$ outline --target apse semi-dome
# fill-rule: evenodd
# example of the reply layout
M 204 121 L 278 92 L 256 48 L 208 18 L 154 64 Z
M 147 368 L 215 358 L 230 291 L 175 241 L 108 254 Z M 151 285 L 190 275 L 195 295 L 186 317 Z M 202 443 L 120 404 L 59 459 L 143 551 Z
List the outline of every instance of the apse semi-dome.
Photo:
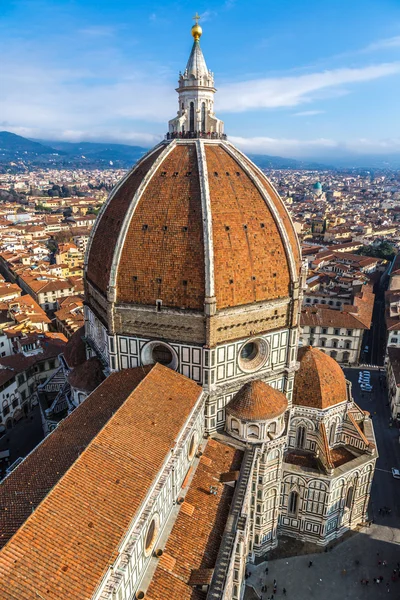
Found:
M 226 140 L 174 139 L 160 144 L 139 162 L 112 193 L 94 228 L 87 260 L 86 279 L 104 296 L 117 303 L 153 305 L 160 299 L 163 306 L 196 310 L 203 310 L 206 297 L 216 297 L 216 310 L 289 296 L 291 283 L 297 280 L 300 264 L 298 241 L 289 216 L 280 198 L 266 177 L 242 153 Z
M 318 349 L 308 346 L 300 349 L 298 355 L 298 359 L 300 366 L 295 376 L 293 395 L 293 404 L 312 408 L 325 409 L 346 401 L 348 396 L 346 380 L 343 372 L 340 366 L 335 360 Z
M 226 408 L 227 415 L 233 416 L 243 421 L 262 421 L 272 419 L 281 415 L 287 410 L 288 404 L 287 398 L 283 393 L 260 380 L 254 380 L 246 384 L 242 387 L 228 404 Z

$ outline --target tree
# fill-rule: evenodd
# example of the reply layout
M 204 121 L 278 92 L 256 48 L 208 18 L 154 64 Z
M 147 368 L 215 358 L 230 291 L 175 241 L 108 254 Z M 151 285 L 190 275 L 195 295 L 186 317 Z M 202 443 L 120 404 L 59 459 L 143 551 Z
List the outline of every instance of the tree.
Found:
M 396 248 L 386 240 L 381 242 L 377 245 L 372 245 L 362 246 L 357 252 L 357 254 L 379 258 L 388 260 L 392 260 L 397 253 Z

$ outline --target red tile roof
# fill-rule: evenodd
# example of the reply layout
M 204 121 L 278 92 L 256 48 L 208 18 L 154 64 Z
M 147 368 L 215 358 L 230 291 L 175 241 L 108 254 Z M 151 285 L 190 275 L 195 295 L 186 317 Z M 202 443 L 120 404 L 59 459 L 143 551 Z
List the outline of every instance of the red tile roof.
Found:
M 0 552 L 0 596 L 12 600 L 42 596 L 50 600 L 65 598 L 79 600 L 91 598 L 118 553 L 118 549 L 133 518 L 139 509 L 183 426 L 201 394 L 201 388 L 191 380 L 157 363 L 139 384 L 20 528 Z
M 146 595 L 147 600 L 164 600 L 168 598 L 179 600 L 205 600 L 207 594 L 194 588 L 190 585 L 199 580 L 199 576 L 209 579 L 210 572 L 205 570 L 214 569 L 234 490 L 232 487 L 220 483 L 220 477 L 226 471 L 239 469 L 243 456 L 242 452 L 220 442 L 210 439 L 198 466 L 184 502 L 194 508 L 190 513 L 181 509 L 165 547 L 165 553 L 156 570 Z M 217 495 L 209 494 L 210 486 L 217 487 Z
M 300 363 L 300 367 L 295 376 L 293 395 L 293 404 L 301 406 L 305 406 L 322 409 L 328 408 L 342 402 L 346 401 L 347 397 L 347 387 L 344 374 L 338 363 L 332 358 L 315 348 L 308 346 L 300 349 L 298 353 L 298 359 Z
M 283 393 L 260 380 L 255 380 L 244 385 L 236 394 L 226 407 L 227 413 L 240 419 L 246 421 L 255 421 L 271 419 L 284 413 L 288 405 L 287 398 Z
M 141 368 L 128 369 L 110 375 L 102 385 L 92 394 L 67 418 L 62 421 L 58 426 L 0 485 L 0 547 L 6 543 L 64 474 L 127 398 L 152 367 Z
M 119 259 L 116 282 L 117 302 L 155 306 L 156 299 L 161 299 L 164 306 L 203 311 L 205 295 L 205 243 L 203 239 L 202 176 L 199 172 L 196 142 L 188 140 L 173 147 L 168 155 L 160 156 L 164 147 L 138 165 L 119 188 L 100 217 L 93 239 L 88 260 L 87 277 L 105 296 L 110 280 L 111 267 L 120 230 L 127 229 Z M 208 185 L 211 211 L 215 293 L 218 309 L 289 296 L 291 278 L 288 253 L 292 254 L 297 274 L 300 267 L 300 252 L 295 231 L 282 201 L 264 176 L 258 172 L 248 159 L 243 158 L 246 168 L 230 155 L 225 144 L 204 143 L 208 174 Z M 162 161 L 148 182 L 136 206 L 129 223 L 124 218 L 138 188 L 157 157 Z M 274 206 L 270 209 L 252 178 L 256 174 Z M 284 237 L 276 222 L 280 219 L 288 241 Z

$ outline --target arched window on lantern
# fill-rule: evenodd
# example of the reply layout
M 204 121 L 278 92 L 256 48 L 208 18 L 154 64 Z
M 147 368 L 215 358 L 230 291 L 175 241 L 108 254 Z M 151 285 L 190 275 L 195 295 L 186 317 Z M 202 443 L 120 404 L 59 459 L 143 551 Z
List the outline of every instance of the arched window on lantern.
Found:
M 194 132 L 194 102 L 190 102 L 190 117 L 189 126 L 190 132 Z

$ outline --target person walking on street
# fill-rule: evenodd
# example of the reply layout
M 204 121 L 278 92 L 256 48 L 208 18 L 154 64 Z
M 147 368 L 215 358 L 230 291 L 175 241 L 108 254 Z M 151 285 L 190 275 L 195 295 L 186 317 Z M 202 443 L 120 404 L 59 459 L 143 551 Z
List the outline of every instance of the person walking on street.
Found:
M 313 566 L 313 562 L 311 561 L 309 561 L 308 568 L 311 568 Z

